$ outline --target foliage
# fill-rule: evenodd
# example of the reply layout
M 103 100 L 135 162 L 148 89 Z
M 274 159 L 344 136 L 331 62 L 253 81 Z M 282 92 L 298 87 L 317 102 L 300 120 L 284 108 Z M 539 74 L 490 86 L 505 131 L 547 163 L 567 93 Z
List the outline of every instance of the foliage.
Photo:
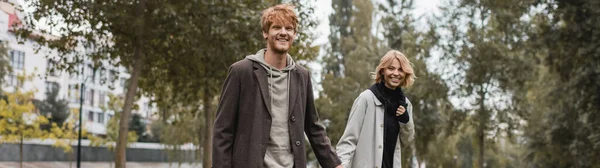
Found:
M 108 104 L 104 107 L 102 107 L 103 111 L 111 111 L 115 114 L 109 120 L 107 124 L 106 135 L 104 138 L 100 137 L 96 137 L 88 136 L 88 138 L 92 141 L 92 145 L 95 146 L 106 145 L 109 149 L 113 150 L 115 146 L 114 145 L 118 138 L 118 134 L 119 122 L 122 109 L 123 101 L 121 97 L 115 95 L 109 94 L 109 99 Z M 128 130 L 127 142 L 129 143 L 138 141 L 138 135 L 135 130 Z M 133 108 L 137 108 L 137 106 Z
M 63 138 L 69 138 L 74 136 L 70 131 L 73 127 L 73 123 L 63 124 L 61 128 L 56 123 L 52 123 L 47 127 L 50 129 L 41 129 L 42 124 L 43 125 L 49 124 L 49 119 L 45 116 L 40 114 L 35 111 L 35 107 L 32 100 L 35 91 L 25 91 L 19 87 L 13 87 L 13 90 L 8 92 L 4 92 L 5 99 L 0 100 L 0 143 L 16 143 L 20 144 L 20 159 L 22 164 L 23 156 L 23 141 L 29 139 L 49 139 L 54 141 L 53 146 L 62 148 L 67 152 L 71 152 L 71 146 Z M 29 76 L 19 75 L 18 78 L 21 82 L 25 81 L 29 81 L 32 79 L 32 75 Z
M 49 116 L 49 123 L 56 123 L 60 128 L 64 122 L 68 119 L 70 115 L 69 111 L 68 102 L 67 100 L 63 99 L 58 100 L 58 95 L 60 86 L 57 85 L 46 91 L 46 99 L 42 101 L 37 100 L 33 100 L 33 103 L 42 115 Z M 41 128 L 48 129 L 48 125 L 43 125 Z
M 531 18 L 530 24 L 532 29 L 527 33 L 534 58 L 539 64 L 538 72 L 540 75 L 532 79 L 531 89 L 526 95 L 528 102 L 521 104 L 531 110 L 528 120 L 528 126 L 525 130 L 526 143 L 528 151 L 526 159 L 532 167 L 598 167 L 600 163 L 596 158 L 600 158 L 600 131 L 596 128 L 600 123 L 600 79 L 600 70 L 598 66 L 600 62 L 600 51 L 598 47 L 600 35 L 599 31 L 600 25 L 597 21 L 600 17 L 599 4 L 592 1 L 559 1 L 538 1 L 532 6 L 541 10 L 529 14 Z
M 5 77 L 7 75 L 11 73 L 12 71 L 12 69 L 10 61 L 9 50 L 6 45 L 6 42 L 0 42 L 0 85 L 5 85 L 6 80 Z

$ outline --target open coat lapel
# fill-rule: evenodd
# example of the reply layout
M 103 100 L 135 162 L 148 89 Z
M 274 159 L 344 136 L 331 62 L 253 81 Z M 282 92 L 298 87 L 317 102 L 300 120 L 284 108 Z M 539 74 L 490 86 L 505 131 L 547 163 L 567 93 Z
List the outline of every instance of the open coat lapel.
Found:
M 271 114 L 270 95 L 268 85 L 269 85 L 266 72 L 264 68 L 259 65 L 258 63 L 254 63 L 254 73 L 259 86 L 260 90 L 263 100 L 264 104 L 266 107 L 269 113 L 270 116 Z
M 303 82 L 301 78 L 303 77 L 298 73 L 297 69 L 295 69 L 291 71 L 288 77 L 290 78 L 288 86 L 289 88 L 289 112 L 290 116 L 294 116 L 291 114 L 293 114 L 295 107 L 297 99 L 300 95 L 300 89 L 299 84 Z

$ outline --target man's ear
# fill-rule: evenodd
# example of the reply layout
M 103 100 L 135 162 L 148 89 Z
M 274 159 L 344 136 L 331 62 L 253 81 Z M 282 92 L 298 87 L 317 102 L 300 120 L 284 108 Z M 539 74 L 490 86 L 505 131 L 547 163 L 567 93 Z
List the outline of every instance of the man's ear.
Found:
M 263 37 L 266 41 L 268 38 L 268 32 L 262 31 L 263 32 L 262 35 L 263 33 Z

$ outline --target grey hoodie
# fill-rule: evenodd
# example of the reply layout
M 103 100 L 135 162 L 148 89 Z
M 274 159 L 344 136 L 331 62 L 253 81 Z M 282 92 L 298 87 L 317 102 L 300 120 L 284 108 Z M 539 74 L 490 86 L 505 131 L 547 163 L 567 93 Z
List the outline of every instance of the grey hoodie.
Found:
M 264 55 L 266 49 L 261 49 L 254 55 L 246 56 L 246 59 L 259 63 L 267 72 L 269 87 L 269 91 L 271 99 L 269 103 L 271 107 L 272 125 L 271 125 L 269 142 L 264 159 L 264 167 L 292 168 L 294 165 L 294 157 L 291 150 L 288 122 L 289 112 L 289 72 L 295 69 L 296 67 L 294 62 L 290 55 L 287 55 L 287 64 L 285 68 L 279 70 L 265 62 Z

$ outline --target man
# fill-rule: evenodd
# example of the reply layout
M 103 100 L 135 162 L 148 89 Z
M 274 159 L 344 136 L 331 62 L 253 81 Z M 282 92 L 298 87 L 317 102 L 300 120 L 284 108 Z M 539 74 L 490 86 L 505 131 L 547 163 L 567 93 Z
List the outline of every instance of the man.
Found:
M 263 36 L 267 43 L 267 48 L 259 50 L 255 55 L 248 56 L 230 66 L 227 78 L 224 83 L 214 125 L 213 148 L 213 167 L 218 168 L 260 168 L 264 167 L 277 168 L 301 168 L 306 167 L 306 152 L 304 144 L 305 134 L 309 141 L 321 166 L 325 168 L 342 167 L 340 161 L 331 145 L 324 128 L 318 121 L 318 116 L 314 106 L 313 93 L 310 74 L 304 67 L 297 65 L 288 53 L 296 36 L 298 20 L 293 10 L 294 6 L 282 4 L 271 7 L 263 11 L 261 22 Z

